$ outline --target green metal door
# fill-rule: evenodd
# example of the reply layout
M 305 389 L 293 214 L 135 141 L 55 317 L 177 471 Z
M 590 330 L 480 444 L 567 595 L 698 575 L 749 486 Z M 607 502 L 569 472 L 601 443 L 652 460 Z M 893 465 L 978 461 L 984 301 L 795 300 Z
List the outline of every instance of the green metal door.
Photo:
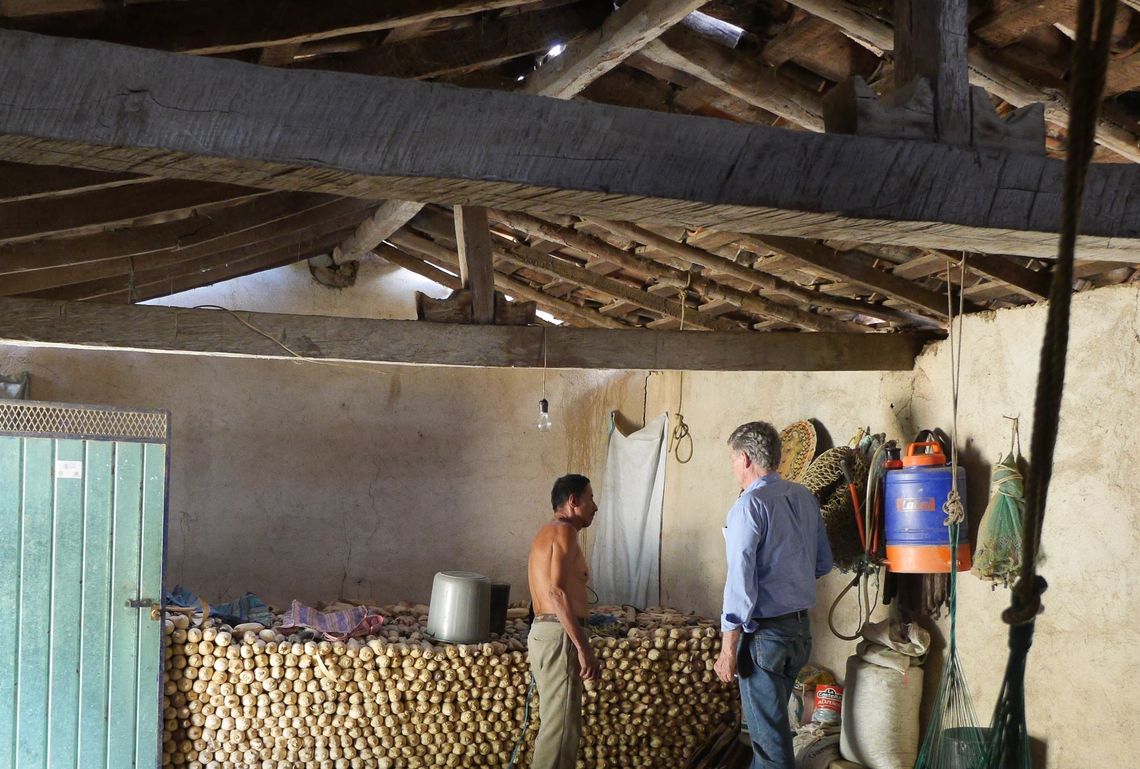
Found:
M 97 769 L 127 767 L 154 769 L 161 759 L 161 625 L 146 604 L 161 600 L 165 526 L 168 425 L 167 414 L 0 399 L 0 769 Z

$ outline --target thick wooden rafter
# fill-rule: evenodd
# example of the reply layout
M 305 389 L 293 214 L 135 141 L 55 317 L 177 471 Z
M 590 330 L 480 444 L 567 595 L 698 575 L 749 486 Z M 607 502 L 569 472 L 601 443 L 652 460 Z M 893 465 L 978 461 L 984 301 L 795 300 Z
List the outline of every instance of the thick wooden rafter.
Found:
M 93 13 L 46 20 L 34 19 L 11 25 L 45 34 L 100 40 L 160 50 L 198 54 L 219 54 L 259 48 L 303 43 L 354 34 L 383 30 L 526 4 L 534 0 L 389 0 L 381 4 L 371 0 L 342 0 L 327 4 L 316 4 L 303 0 L 244 0 L 236 4 L 227 0 L 199 0 L 194 2 L 130 4 Z
M 785 119 L 795 125 L 815 131 L 823 131 L 822 104 L 819 95 L 779 74 L 776 70 L 751 58 L 733 51 L 684 27 L 678 26 L 644 48 L 641 53 L 645 57 L 661 65 L 683 71 L 740 99 Z
M 596 311 L 548 294 L 516 278 L 497 270 L 494 275 L 495 287 L 504 293 L 519 299 L 535 302 L 539 307 L 572 324 L 606 328 L 628 328 L 625 324 L 600 314 Z M 435 260 L 454 270 L 458 269 L 457 254 L 440 245 L 424 239 L 413 241 L 411 237 L 404 241 L 406 246 L 415 243 L 415 247 L 405 251 L 386 244 L 381 244 L 376 253 L 390 262 L 434 280 L 432 274 L 420 270 L 420 266 L 427 266 L 444 275 L 450 275 L 430 265 L 430 260 Z M 454 288 L 461 288 L 461 282 L 456 278 Z M 452 287 L 449 282 L 440 284 Z
M 569 47 L 565 53 L 542 66 L 524 83 L 523 90 L 528 93 L 565 99 L 574 97 L 595 80 L 618 65 L 626 58 L 642 48 L 703 4 L 707 0 L 628 0 L 594 32 Z
M 68 195 L 137 184 L 152 180 L 148 177 L 125 173 L 112 174 L 66 167 L 39 166 L 26 164 L 0 163 L 0 203 L 44 198 L 64 194 Z
M 707 299 L 727 301 L 747 312 L 813 330 L 840 332 L 857 332 L 868 330 L 859 325 L 808 312 L 798 308 L 774 302 L 744 291 L 716 283 L 708 278 L 629 253 L 598 238 L 524 214 L 496 211 L 493 216 L 496 220 L 527 233 L 560 243 L 672 287 L 673 291 L 690 287 Z
M 909 371 L 926 338 L 915 335 L 752 333 L 695 334 L 667 331 L 460 325 L 443 327 L 414 321 L 337 318 L 143 306 L 120 306 L 19 299 L 0 299 L 0 341 L 12 344 L 54 345 L 292 359 L 299 355 L 310 359 L 494 367 L 541 367 L 545 361 L 550 368 L 660 370 Z
M 116 229 L 72 237 L 54 237 L 0 245 L 0 281 L 31 273 L 63 271 L 103 261 L 188 248 L 274 222 L 312 208 L 328 204 L 336 199 L 326 195 L 303 193 L 272 193 L 232 205 L 198 207 L 188 216 L 138 227 Z
M 612 278 L 591 271 L 566 260 L 517 244 L 496 243 L 495 252 L 500 258 L 594 289 L 613 298 L 620 299 L 658 314 L 678 319 L 685 318 L 687 323 L 695 328 L 724 331 L 739 330 L 741 325 L 728 320 L 705 315 L 696 310 L 684 308 L 676 301 L 660 297 Z M 424 238 L 411 233 L 401 232 L 392 237 L 392 242 L 401 248 L 422 249 Z
M 774 252 L 807 264 L 840 279 L 880 293 L 938 317 L 944 314 L 946 305 L 945 297 L 886 271 L 875 268 L 854 254 L 840 252 L 813 242 L 773 236 L 742 236 L 741 241 L 756 250 Z M 966 302 L 966 311 L 976 311 L 981 308 Z
M 1052 257 L 1060 202 L 1061 163 L 1046 158 L 971 152 L 934 144 L 803 133 L 503 93 L 462 91 L 428 84 L 321 72 L 288 72 L 217 59 L 191 57 L 0 31 L 0 159 L 221 180 L 263 188 L 320 191 L 361 198 L 397 197 L 612 218 L 636 222 L 677 222 L 691 227 L 722 226 L 732 230 Z M 1080 252 L 1086 258 L 1131 260 L 1140 232 L 1140 168 L 1100 164 L 1089 170 Z M 77 110 L 70 95 L 78 91 L 99 108 Z
M 113 257 L 70 264 L 54 269 L 44 267 L 5 274 L 6 267 L 0 267 L 0 296 L 47 292 L 57 288 L 78 284 L 123 285 L 144 273 L 174 274 L 193 271 L 203 260 L 235 258 L 240 249 L 248 253 L 265 245 L 286 247 L 314 228 L 341 230 L 354 225 L 370 204 L 350 199 L 329 199 L 321 196 L 319 200 L 290 214 L 281 215 L 282 209 L 272 206 L 246 212 L 244 221 L 234 216 L 226 217 L 229 222 L 242 222 L 223 234 L 214 231 L 216 237 L 142 253 L 127 252 Z M 67 298 L 69 292 L 65 290 L 50 294 L 55 298 Z M 73 239 L 81 243 L 96 238 Z M 203 237 L 204 233 L 193 233 L 192 237 Z
M 550 65 L 531 76 L 524 85 L 524 90 L 535 95 L 566 99 L 573 98 L 600 76 L 606 73 L 704 1 L 684 0 L 631 0 L 606 20 L 599 30 L 580 42 Z M 410 221 L 420 209 L 403 201 L 395 201 L 381 222 L 365 222 L 348 243 L 338 246 L 332 255 L 333 262 L 340 263 L 355 258 L 381 242 L 389 234 Z
M 611 232 L 670 254 L 677 258 L 706 268 L 715 274 L 725 275 L 755 286 L 784 295 L 809 306 L 814 305 L 885 320 L 903 320 L 910 323 L 910 319 L 889 308 L 870 303 L 827 295 L 745 266 L 732 260 L 672 239 L 632 224 L 602 220 L 593 220 Z
M 480 24 L 473 28 L 461 28 L 368 48 L 349 54 L 298 60 L 293 66 L 401 78 L 423 78 L 459 74 L 494 65 L 519 56 L 547 51 L 557 44 L 572 42 L 605 19 L 604 5 L 592 3 L 586 6 L 573 5 L 520 14 Z
M 240 249 L 234 252 L 196 260 L 190 264 L 181 264 L 171 268 L 140 273 L 127 280 L 117 279 L 68 287 L 63 292 L 52 291 L 50 297 L 104 303 L 129 303 L 145 301 L 284 266 L 305 260 L 327 249 L 347 233 L 347 227 L 326 232 L 316 231 L 301 238 L 294 238 L 285 246 L 273 246 L 265 243 Z
M 1045 120 L 1062 127 L 1068 126 L 1070 114 L 1068 101 L 1062 93 L 1035 85 L 1010 68 L 1000 63 L 980 47 L 974 45 L 969 52 L 969 81 L 1018 108 L 1033 103 L 1045 104 Z M 892 27 L 850 0 L 788 0 L 791 4 L 838 25 L 846 34 L 878 51 L 891 52 L 894 48 L 894 33 Z M 1135 133 L 1109 119 L 1102 117 L 1097 124 L 1097 142 L 1132 161 L 1140 162 L 1140 140 Z
M 139 184 L 87 191 L 45 199 L 28 199 L 0 204 L 0 243 L 4 243 L 72 232 L 82 232 L 111 225 L 128 223 L 134 220 L 158 214 L 169 214 L 223 201 L 235 201 L 265 194 L 264 191 L 227 184 L 207 183 L 184 180 L 157 180 Z

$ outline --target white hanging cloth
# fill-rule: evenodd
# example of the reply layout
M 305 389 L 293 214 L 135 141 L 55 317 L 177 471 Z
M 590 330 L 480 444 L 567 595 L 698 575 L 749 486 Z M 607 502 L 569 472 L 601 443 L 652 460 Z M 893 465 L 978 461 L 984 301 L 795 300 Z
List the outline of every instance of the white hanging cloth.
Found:
M 592 582 L 602 604 L 631 604 L 641 609 L 660 602 L 659 562 L 660 558 L 660 540 L 667 450 L 668 416 L 663 414 L 636 432 L 626 436 L 611 423 L 605 475 L 601 486 L 599 512 L 593 527 L 596 531 L 591 557 Z

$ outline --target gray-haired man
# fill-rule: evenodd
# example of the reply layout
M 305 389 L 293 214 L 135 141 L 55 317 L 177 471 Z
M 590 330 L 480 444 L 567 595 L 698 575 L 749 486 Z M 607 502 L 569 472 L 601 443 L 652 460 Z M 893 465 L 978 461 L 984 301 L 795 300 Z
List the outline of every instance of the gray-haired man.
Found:
M 798 672 L 810 658 L 811 634 L 808 610 L 815 605 L 815 580 L 832 569 L 832 557 L 817 501 L 805 487 L 782 479 L 776 470 L 780 459 L 780 437 L 773 426 L 765 422 L 750 422 L 737 427 L 728 439 L 733 476 L 743 491 L 729 513 L 725 530 L 727 566 L 722 619 L 722 650 L 714 668 L 722 681 L 730 684 L 737 675 L 753 752 L 752 769 L 794 769 L 792 738 L 787 715 L 787 703 Z

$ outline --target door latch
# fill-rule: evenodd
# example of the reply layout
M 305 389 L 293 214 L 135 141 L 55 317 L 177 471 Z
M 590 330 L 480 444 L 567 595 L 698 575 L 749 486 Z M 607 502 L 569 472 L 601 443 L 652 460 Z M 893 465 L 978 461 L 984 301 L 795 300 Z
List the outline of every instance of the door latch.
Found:
M 127 600 L 127 608 L 142 609 L 150 609 L 149 615 L 151 620 L 157 620 L 161 618 L 161 605 L 153 599 L 145 598 Z

